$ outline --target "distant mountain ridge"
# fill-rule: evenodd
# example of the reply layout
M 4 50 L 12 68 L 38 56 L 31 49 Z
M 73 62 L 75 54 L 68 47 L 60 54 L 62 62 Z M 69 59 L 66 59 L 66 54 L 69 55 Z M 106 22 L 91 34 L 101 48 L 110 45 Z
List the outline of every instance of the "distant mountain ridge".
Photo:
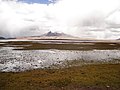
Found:
M 0 39 L 6 39 L 4 37 L 0 37 Z
M 49 32 L 42 35 L 41 36 L 41 37 L 45 36 L 50 37 L 56 37 L 63 36 L 74 37 L 70 35 L 64 33 L 54 32 L 49 31 Z
M 40 36 L 60 36 L 64 34 L 65 33 L 58 33 L 56 32 L 54 33 L 50 31 L 50 32 L 47 33 Z
M 32 39 L 32 40 L 39 39 L 77 39 L 79 37 L 75 37 L 71 35 L 63 33 L 55 32 L 49 31 L 49 32 L 39 36 L 33 36 L 23 37 L 19 39 Z M 20 38 L 16 38 L 18 39 Z

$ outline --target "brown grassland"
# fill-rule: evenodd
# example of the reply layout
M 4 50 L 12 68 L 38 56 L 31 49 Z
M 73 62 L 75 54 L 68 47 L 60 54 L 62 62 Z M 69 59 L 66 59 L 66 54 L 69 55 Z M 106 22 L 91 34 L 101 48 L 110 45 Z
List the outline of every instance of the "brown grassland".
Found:
M 22 72 L 7 72 L 9 73 L 1 72 L 0 75 L 0 90 L 120 90 L 120 64 L 96 64 L 91 65 L 75 66 L 74 66 L 66 68 L 54 69 L 48 69 L 50 68 L 43 69 L 33 70 Z
M 57 41 L 61 43 L 57 43 L 56 41 L 50 41 L 48 44 L 48 41 L 44 42 L 40 41 L 42 42 L 33 41 L 35 42 L 31 41 L 10 41 L 8 42 L 4 42 L 4 44 L 0 44 L 0 47 L 16 47 L 15 51 L 16 50 L 36 50 L 51 49 L 66 50 L 94 50 L 92 49 L 101 50 L 120 50 L 120 43 L 118 42 L 89 42 L 91 41 L 84 42 L 80 43 L 82 42 L 75 42 L 77 43 L 71 42 L 69 43 Z

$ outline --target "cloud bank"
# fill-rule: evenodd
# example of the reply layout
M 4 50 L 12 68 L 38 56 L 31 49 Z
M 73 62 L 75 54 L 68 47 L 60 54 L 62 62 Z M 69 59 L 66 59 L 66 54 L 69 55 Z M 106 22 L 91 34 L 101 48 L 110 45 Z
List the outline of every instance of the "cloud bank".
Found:
M 81 37 L 82 38 L 89 38 L 108 39 L 113 39 L 120 38 L 120 13 L 119 8 L 120 4 L 120 0 L 58 0 L 54 3 L 50 3 L 48 6 L 47 4 L 33 3 L 29 4 L 19 0 L 20 1 L 14 0 L 0 0 L 0 36 L 9 37 L 13 37 L 28 36 L 37 35 L 37 36 L 49 31 L 55 31 L 67 33 L 72 35 Z M 49 1 L 53 2 L 53 0 Z

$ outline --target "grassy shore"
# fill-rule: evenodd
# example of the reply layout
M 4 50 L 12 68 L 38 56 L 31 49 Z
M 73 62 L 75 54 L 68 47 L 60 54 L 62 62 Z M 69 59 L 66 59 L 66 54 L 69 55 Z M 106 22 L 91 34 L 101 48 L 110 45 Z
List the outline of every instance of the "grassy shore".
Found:
M 0 90 L 120 90 L 120 60 L 113 60 L 115 61 L 110 61 L 109 63 L 104 62 L 86 61 L 75 61 L 65 62 L 65 67 L 57 65 L 53 65 L 49 68 L 40 69 L 27 71 L 23 72 L 0 72 Z M 120 43 L 102 42 L 96 42 L 92 43 L 88 42 L 73 44 L 75 43 L 65 43 L 55 44 L 51 42 L 52 43 L 43 43 L 27 41 L 20 41 L 22 42 L 15 41 L 11 41 L 9 42 L 5 42 L 1 44 L 0 43 L 0 48 L 3 47 L 13 47 L 17 49 L 15 50 L 40 50 L 49 49 L 68 50 L 95 50 L 93 49 L 100 50 L 119 50 L 120 48 Z
M 120 90 L 120 64 L 96 64 L 96 65 L 91 64 L 91 65 L 78 66 L 74 66 L 66 68 L 56 69 L 47 69 L 49 68 L 43 69 L 33 70 L 22 72 L 11 72 L 7 73 L 3 72 L 0 73 L 0 90 Z
M 74 43 L 74 42 L 69 43 L 65 42 L 64 43 L 62 42 L 58 44 L 57 42 L 48 42 L 50 43 L 46 42 L 42 42 L 38 41 L 39 42 L 35 41 L 37 42 L 33 41 L 10 41 L 8 42 L 4 42 L 4 44 L 0 44 L 0 47 L 12 47 L 17 48 L 14 50 L 38 50 L 51 49 L 66 50 L 95 50 L 93 49 L 100 50 L 119 50 L 120 48 L 120 43 L 118 42 L 114 43 L 116 42 L 88 42 L 90 41 L 86 42 L 78 42 Z

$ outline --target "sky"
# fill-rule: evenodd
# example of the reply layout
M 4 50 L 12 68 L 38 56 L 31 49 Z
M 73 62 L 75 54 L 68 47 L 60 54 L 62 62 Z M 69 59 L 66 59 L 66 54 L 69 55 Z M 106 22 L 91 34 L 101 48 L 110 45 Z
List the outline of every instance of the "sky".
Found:
M 0 36 L 7 37 L 13 37 L 32 36 L 36 36 L 41 35 L 49 31 L 57 32 L 61 32 L 82 38 L 86 38 L 103 39 L 116 39 L 120 38 L 120 0 L 0 0 Z
M 22 1 L 26 3 L 27 3 L 31 4 L 29 3 L 34 3 L 45 4 L 49 4 L 54 2 L 56 0 L 20 0 L 18 1 Z

